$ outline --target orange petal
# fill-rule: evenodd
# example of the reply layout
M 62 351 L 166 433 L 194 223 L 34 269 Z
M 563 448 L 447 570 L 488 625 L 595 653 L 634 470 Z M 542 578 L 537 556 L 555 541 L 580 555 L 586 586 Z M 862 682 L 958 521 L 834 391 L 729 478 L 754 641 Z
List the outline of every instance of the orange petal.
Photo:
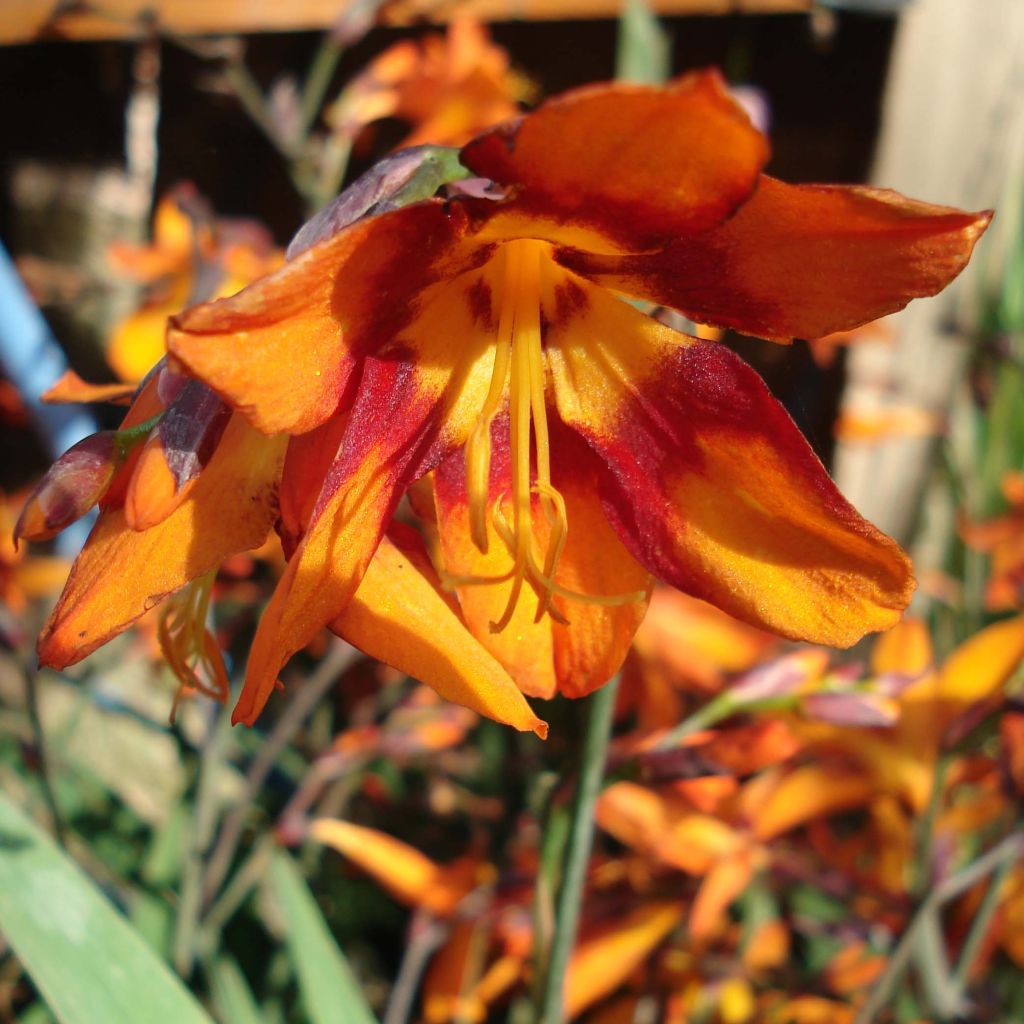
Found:
M 598 798 L 594 815 L 599 826 L 622 843 L 642 853 L 653 853 L 667 834 L 671 813 L 664 799 L 649 788 L 630 782 L 617 782 L 607 787 Z
M 332 630 L 366 653 L 427 683 L 444 698 L 466 706 L 481 714 L 524 731 L 546 736 L 548 726 L 536 717 L 511 678 L 468 631 L 444 596 L 421 539 L 410 529 L 395 522 L 379 546 L 351 602 L 331 626 Z
M 607 466 L 595 483 L 609 518 L 634 557 L 657 576 L 747 622 L 789 637 L 835 646 L 849 646 L 866 633 L 894 625 L 914 587 L 909 562 L 897 545 L 870 525 L 843 499 L 796 427 L 753 370 L 723 346 L 679 335 L 600 289 L 559 271 L 550 274 L 544 310 L 549 322 L 546 352 L 560 419 L 586 440 Z
M 652 903 L 628 914 L 614 926 L 592 937 L 582 939 L 573 954 L 566 974 L 564 994 L 564 1012 L 567 1019 L 572 1019 L 589 1006 L 611 993 L 633 973 L 682 919 L 683 907 L 674 903 Z
M 468 1024 L 481 1024 L 486 1015 L 486 1004 L 473 992 L 486 950 L 489 930 L 482 919 L 456 921 L 446 942 L 434 957 L 424 978 L 422 995 L 424 1024 L 447 1024 L 451 1021 L 459 1021 Z
M 933 666 L 934 660 L 932 644 L 927 625 L 920 619 L 908 617 L 877 638 L 872 649 L 871 665 L 874 675 L 898 675 L 914 678 L 921 676 Z
M 757 807 L 752 809 L 752 821 L 755 834 L 759 839 L 766 840 L 814 819 L 866 803 L 875 792 L 875 782 L 866 776 L 845 773 L 826 763 L 809 763 L 792 770 L 769 792 L 766 799 Z
M 377 881 L 405 906 L 423 907 L 443 916 L 449 915 L 461 899 L 473 888 L 475 869 L 467 862 L 458 862 L 450 866 L 439 865 L 411 846 L 383 832 L 336 819 L 321 818 L 312 822 L 309 829 L 309 837 L 334 849 L 345 856 Z
M 233 297 L 198 306 L 173 319 L 166 346 L 196 376 L 203 380 L 265 433 L 303 433 L 323 423 L 345 404 L 351 376 L 359 358 L 399 339 L 404 328 L 420 314 L 427 286 L 455 275 L 480 260 L 479 247 L 458 245 L 465 231 L 465 215 L 439 202 L 419 204 L 356 222 L 314 245 L 276 272 L 261 279 Z
M 942 666 L 935 697 L 945 704 L 954 705 L 958 710 L 990 696 L 1003 686 L 1024 659 L 1024 616 L 1018 616 L 984 628 L 958 647 Z M 903 697 L 913 696 L 908 689 Z
M 915 406 L 908 405 L 858 410 L 849 407 L 842 412 L 834 425 L 833 434 L 838 441 L 850 443 L 877 443 L 896 436 L 909 437 L 923 437 L 940 435 L 944 429 L 944 419 L 931 411 Z
M 712 867 L 701 884 L 690 911 L 688 929 L 690 937 L 695 940 L 705 940 L 718 933 L 728 921 L 727 915 L 728 907 L 745 889 L 753 876 L 755 860 L 754 850 L 742 849 L 726 857 Z
M 283 456 L 284 440 L 268 440 L 251 429 L 240 417 L 233 417 L 213 459 L 189 498 L 159 526 L 139 534 L 128 527 L 122 510 L 104 511 L 74 565 L 69 581 L 39 640 L 39 662 L 59 669 L 77 662 L 130 625 L 164 597 L 218 565 L 228 555 L 258 547 L 264 541 L 276 517 L 276 488 Z
M 494 349 L 484 331 L 490 317 L 487 283 L 479 273 L 468 273 L 436 290 L 392 345 L 363 361 L 358 387 L 334 463 L 318 489 L 309 527 L 293 554 L 258 627 L 249 660 L 246 683 L 234 714 L 235 721 L 253 722 L 268 699 L 283 663 L 341 613 L 355 592 L 403 490 L 463 443 L 481 408 L 493 367 Z M 289 497 L 287 529 L 301 527 L 310 503 L 299 494 Z M 299 476 L 313 486 L 324 463 L 314 455 L 304 460 Z M 324 428 L 333 445 L 334 429 Z
M 127 403 L 135 393 L 136 385 L 132 383 L 124 384 L 91 384 L 85 381 L 73 370 L 69 369 L 41 397 L 42 401 L 53 404 L 60 403 L 75 403 L 108 402 L 118 404 Z
M 636 648 L 645 658 L 654 658 L 663 663 L 680 685 L 694 684 L 704 689 L 715 690 L 723 684 L 725 675 L 752 667 L 770 646 L 778 642 L 776 638 L 736 620 L 713 606 L 668 587 L 660 586 L 654 589 L 649 610 L 636 635 Z
M 194 220 L 184 209 L 184 205 L 200 201 L 196 187 L 187 181 L 177 184 L 159 199 L 153 218 L 153 245 L 144 245 L 116 242 L 109 246 L 108 255 L 112 264 L 118 271 L 129 274 L 137 280 L 151 281 L 186 265 L 192 259 L 196 242 Z
M 743 845 L 744 840 L 736 830 L 725 822 L 714 816 L 694 813 L 684 813 L 675 818 L 656 851 L 656 856 L 662 861 L 690 874 L 699 875 L 707 873 L 715 864 L 732 855 Z
M 626 549 L 610 525 L 593 491 L 593 477 L 585 471 L 593 456 L 567 431 L 563 431 L 553 451 L 552 483 L 564 499 L 570 528 L 555 579 L 560 585 L 578 593 L 597 596 L 630 593 L 649 594 L 652 581 L 649 574 Z M 552 602 L 569 625 L 554 621 L 552 625 L 554 668 L 560 692 L 570 697 L 582 697 L 604 684 L 620 668 L 647 609 L 648 599 L 610 605 L 570 600 L 557 595 Z
M 681 239 L 661 253 L 638 256 L 600 256 L 568 252 L 559 257 L 566 265 L 616 290 L 678 309 L 697 322 L 713 324 L 770 339 L 813 338 L 852 328 L 904 307 L 912 298 L 937 294 L 966 266 L 974 245 L 991 220 L 991 212 L 976 214 L 910 200 L 892 191 L 856 186 L 790 185 L 762 175 L 757 190 L 729 221 L 702 234 Z
M 512 578 L 493 583 L 460 585 L 455 588 L 464 621 L 470 631 L 515 680 L 521 691 L 531 696 L 551 698 L 557 690 L 551 622 L 547 615 L 536 621 L 539 599 L 530 586 L 523 586 L 511 618 L 505 629 L 495 632 L 490 626 L 502 618 L 513 588 Z M 499 578 L 508 574 L 515 561 L 487 518 L 488 545 L 486 554 L 478 549 L 471 536 L 470 515 L 466 493 L 465 456 L 461 450 L 452 454 L 435 472 L 434 485 L 441 567 L 452 577 Z M 502 500 L 507 508 L 512 488 L 509 472 L 507 416 L 502 416 L 493 425 L 489 507 Z M 533 502 L 533 528 L 540 551 L 546 546 L 547 525 L 536 497 Z
M 662 88 L 620 84 L 592 86 L 565 93 L 522 118 L 482 135 L 462 149 L 461 161 L 475 173 L 516 189 L 507 205 L 513 217 L 526 216 L 538 220 L 533 235 L 607 250 L 609 242 L 633 252 L 659 247 L 679 235 L 711 227 L 726 218 L 751 193 L 769 146 L 730 96 L 718 72 L 704 71 L 687 75 Z M 501 231 L 500 214 L 491 228 Z

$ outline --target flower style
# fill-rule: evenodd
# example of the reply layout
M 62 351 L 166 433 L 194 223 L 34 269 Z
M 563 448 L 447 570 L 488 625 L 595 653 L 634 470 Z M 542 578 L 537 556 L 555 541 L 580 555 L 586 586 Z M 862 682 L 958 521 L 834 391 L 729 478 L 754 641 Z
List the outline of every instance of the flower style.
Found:
M 171 320 L 167 344 L 175 365 L 202 381 L 257 432 L 289 441 L 279 486 L 279 529 L 289 561 L 256 633 L 236 720 L 252 722 L 265 703 L 287 658 L 346 613 L 405 494 L 423 520 L 447 596 L 438 606 L 460 620 L 525 693 L 583 695 L 617 670 L 644 611 L 653 575 L 746 621 L 789 637 L 842 646 L 895 623 L 914 586 L 906 556 L 845 503 L 796 428 L 753 371 L 722 345 L 681 335 L 643 314 L 621 296 L 676 308 L 692 319 L 776 340 L 847 330 L 942 289 L 965 265 L 990 216 L 928 205 L 868 187 L 791 186 L 761 174 L 769 149 L 712 71 L 661 88 L 615 85 L 579 89 L 474 139 L 459 154 L 463 166 L 503 191 L 466 188 L 332 229 L 329 212 L 302 238 L 307 249 L 236 296 L 196 307 Z M 43 661 L 73 661 L 78 649 L 74 584 L 40 640 Z M 412 625 L 392 593 L 389 630 L 375 631 L 377 657 L 408 663 L 406 645 L 432 625 L 421 616 Z M 216 510 L 194 536 L 217 530 Z M 407 559 L 394 566 L 412 580 Z M 433 571 L 420 559 L 419 579 Z

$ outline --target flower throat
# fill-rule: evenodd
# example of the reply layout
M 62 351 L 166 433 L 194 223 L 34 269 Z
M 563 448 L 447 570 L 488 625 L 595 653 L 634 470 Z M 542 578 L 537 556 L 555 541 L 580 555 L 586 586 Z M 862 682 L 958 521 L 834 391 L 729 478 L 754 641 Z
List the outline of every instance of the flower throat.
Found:
M 524 581 L 534 589 L 538 598 L 535 622 L 546 613 L 564 625 L 566 619 L 551 603 L 554 596 L 608 607 L 645 599 L 644 591 L 612 595 L 589 595 L 563 588 L 554 579 L 569 534 L 565 499 L 550 483 L 550 448 L 545 399 L 545 379 L 540 316 L 543 268 L 550 260 L 548 243 L 527 239 L 508 242 L 499 251 L 501 290 L 494 365 L 486 400 L 466 445 L 466 480 L 470 530 L 474 545 L 485 554 L 488 549 L 488 519 L 514 561 L 508 572 L 495 576 L 445 576 L 447 586 L 485 585 L 513 580 L 504 614 L 490 625 L 493 633 L 506 629 L 520 600 Z M 511 520 L 504 507 L 507 495 L 501 495 L 490 505 L 491 425 L 502 405 L 508 383 L 511 490 Z M 533 530 L 532 505 L 535 494 L 549 529 L 546 547 L 541 551 Z

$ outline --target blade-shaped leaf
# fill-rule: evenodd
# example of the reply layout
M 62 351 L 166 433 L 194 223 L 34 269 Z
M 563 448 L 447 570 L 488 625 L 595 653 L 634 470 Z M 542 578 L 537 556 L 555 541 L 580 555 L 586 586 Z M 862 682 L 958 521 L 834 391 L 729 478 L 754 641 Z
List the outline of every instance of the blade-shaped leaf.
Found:
M 269 875 L 270 886 L 280 905 L 286 924 L 286 940 L 298 977 L 303 1003 L 312 1024 L 376 1024 L 376 1020 L 361 991 L 354 975 L 332 935 L 310 891 L 292 858 L 282 850 L 277 850 L 272 858 Z
M 264 1019 L 241 970 L 233 959 L 225 956 L 219 958 L 210 965 L 208 972 L 210 980 L 213 1005 L 220 1024 L 264 1024 Z
M 0 929 L 61 1024 L 104 1024 L 115 1021 L 131 1021 L 135 1024 L 213 1024 L 189 992 L 76 865 L 20 810 L 0 793 Z

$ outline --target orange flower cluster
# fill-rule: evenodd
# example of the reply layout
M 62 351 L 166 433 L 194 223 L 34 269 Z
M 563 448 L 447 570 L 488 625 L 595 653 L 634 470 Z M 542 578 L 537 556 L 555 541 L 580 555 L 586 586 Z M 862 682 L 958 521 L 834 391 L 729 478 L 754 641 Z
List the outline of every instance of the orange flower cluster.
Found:
M 182 182 L 161 198 L 154 216 L 152 241 L 147 244 L 114 243 L 108 252 L 112 271 L 143 284 L 147 290 L 144 305 L 119 323 L 110 339 L 106 356 L 111 367 L 122 381 L 139 382 L 165 354 L 166 320 L 197 301 L 234 294 L 259 277 L 279 267 L 284 255 L 274 247 L 267 231 L 255 222 L 215 219 L 193 185 Z
M 1024 657 L 1024 616 L 988 627 L 936 665 L 925 625 L 911 619 L 875 642 L 869 666 L 831 666 L 829 651 L 807 648 L 791 653 L 678 593 L 656 598 L 657 620 L 643 627 L 628 670 L 609 767 L 614 780 L 598 799 L 597 822 L 604 835 L 589 865 L 582 929 L 566 978 L 566 1020 L 632 1022 L 640 1012 L 672 1024 L 701 1019 L 722 1024 L 852 1022 L 914 913 L 916 894 L 942 884 L 978 854 L 977 837 L 1011 834 L 1024 785 L 1024 713 L 1006 711 L 996 741 L 982 752 L 954 752 L 980 714 L 1007 710 L 1006 685 Z M 423 1019 L 430 1024 L 485 1020 L 529 989 L 544 942 L 544 886 L 536 821 L 524 815 L 508 848 L 489 847 L 492 809 L 464 796 L 433 802 L 437 814 L 459 817 L 477 839 L 464 856 L 439 864 L 405 841 L 366 825 L 328 818 L 290 822 L 291 839 L 309 838 L 336 850 L 416 914 L 414 928 L 439 921 L 446 938 L 430 964 L 423 986 Z M 1019 923 L 1024 912 L 1024 865 L 1008 874 L 998 893 L 1000 910 L 966 977 L 979 978 L 998 957 L 1024 968 Z M 654 677 L 670 686 L 685 707 L 708 708 L 722 694 L 736 695 L 727 718 L 677 740 L 665 728 L 640 725 Z M 441 747 L 427 744 L 432 704 L 418 701 L 419 756 L 451 751 L 447 769 L 433 759 L 433 791 L 458 789 L 460 730 L 447 730 Z M 940 938 L 955 953 L 962 944 L 985 885 L 970 885 L 947 906 Z M 706 652 L 697 673 L 673 669 L 678 649 L 665 632 L 675 622 L 690 648 Z M 389 729 L 341 737 L 336 749 L 372 751 Z M 933 862 L 920 859 L 922 833 L 929 828 Z M 404 754 L 416 758 L 417 745 L 405 731 Z M 383 814 L 389 799 L 377 790 L 374 799 Z

